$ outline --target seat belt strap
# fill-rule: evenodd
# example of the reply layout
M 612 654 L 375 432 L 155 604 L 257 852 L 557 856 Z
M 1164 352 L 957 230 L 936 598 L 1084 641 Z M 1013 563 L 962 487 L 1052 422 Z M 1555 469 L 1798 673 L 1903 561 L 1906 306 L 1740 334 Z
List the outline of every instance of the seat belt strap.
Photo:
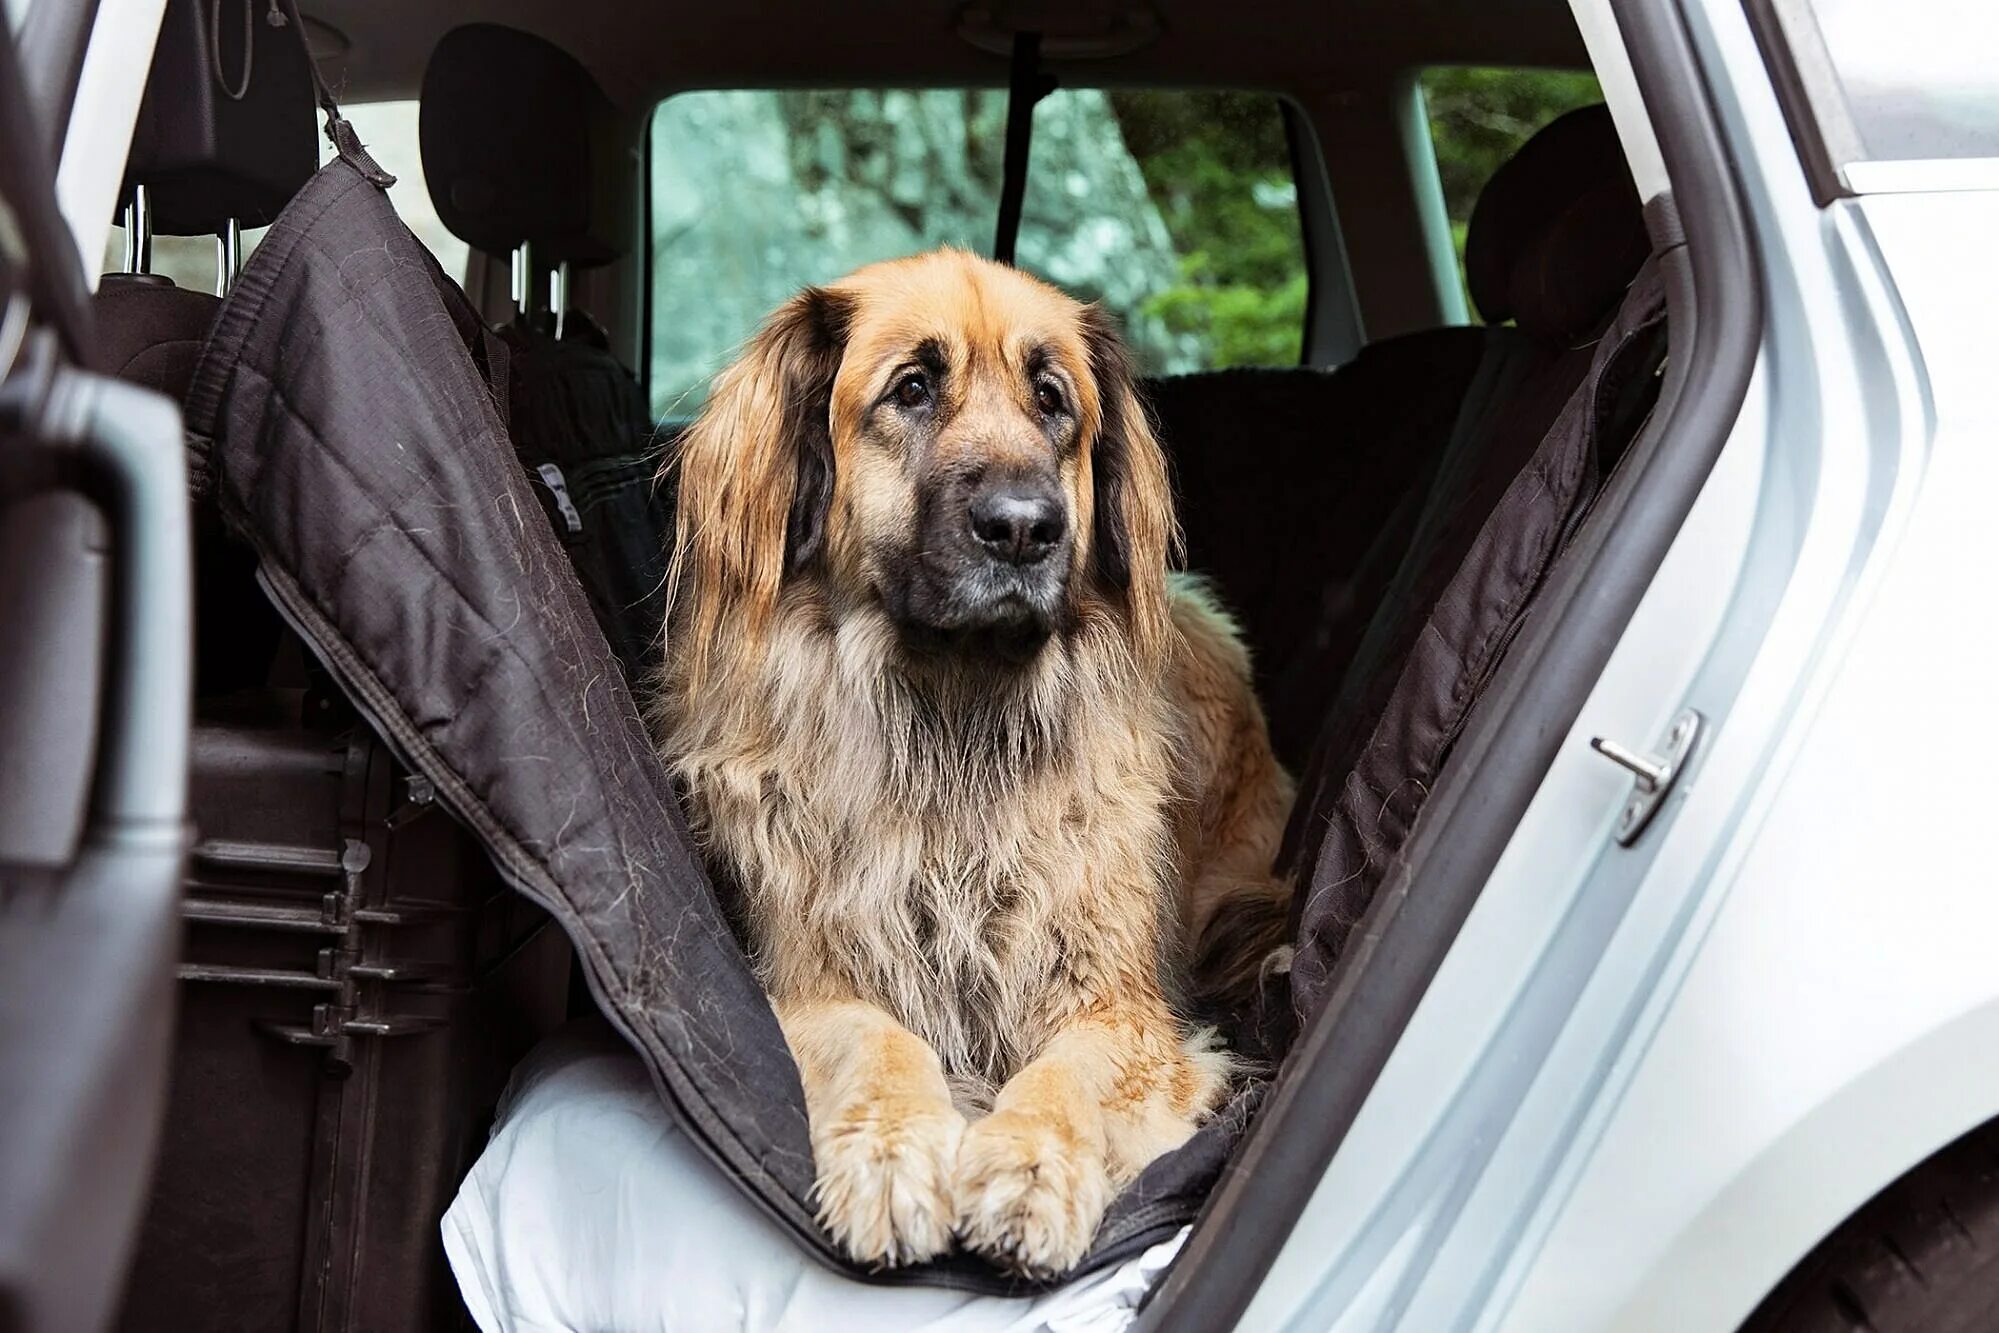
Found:
M 1037 32 L 1016 33 L 1012 50 L 1005 139 L 1003 177 L 993 254 L 995 260 L 1011 265 L 1015 262 L 1016 243 L 1022 212 L 1035 105 L 1058 85 L 1055 78 L 1040 71 L 1039 62 L 1041 35 Z

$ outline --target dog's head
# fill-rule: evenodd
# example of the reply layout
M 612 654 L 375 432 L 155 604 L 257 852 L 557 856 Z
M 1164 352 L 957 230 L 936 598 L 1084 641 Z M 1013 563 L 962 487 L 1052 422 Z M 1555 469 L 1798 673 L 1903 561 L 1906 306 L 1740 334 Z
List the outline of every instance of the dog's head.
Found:
M 717 634 L 761 635 L 790 584 L 811 583 L 833 622 L 857 615 L 886 616 L 909 652 L 1017 664 L 1092 617 L 1117 616 L 1138 664 L 1156 664 L 1166 636 L 1165 574 L 1176 535 L 1166 463 L 1135 389 L 1128 357 L 1109 317 L 1016 270 L 951 250 L 866 267 L 834 285 L 806 290 L 772 315 L 737 362 L 718 377 L 709 403 L 678 453 L 677 652 L 693 655 L 696 678 Z

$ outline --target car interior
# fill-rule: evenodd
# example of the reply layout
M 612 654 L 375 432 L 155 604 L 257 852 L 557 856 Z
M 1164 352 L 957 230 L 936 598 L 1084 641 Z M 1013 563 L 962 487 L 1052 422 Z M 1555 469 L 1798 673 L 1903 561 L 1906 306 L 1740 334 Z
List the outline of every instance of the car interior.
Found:
M 1299 1073 L 1299 1035 L 1324 1009 L 1382 880 L 1397 865 L 1505 660 L 1660 398 L 1671 296 L 1658 256 L 1678 239 L 1669 203 L 1641 206 L 1617 131 L 1591 86 L 1542 124 L 1490 109 L 1504 160 L 1448 201 L 1422 93 L 1430 70 L 1589 70 L 1573 18 L 1562 0 L 1345 0 L 1329 5 L 980 4 L 588 6 L 471 0 L 413 6 L 377 0 L 170 2 L 127 170 L 121 219 L 94 304 L 107 369 L 187 403 L 222 311 L 263 295 L 250 276 L 278 219 L 335 151 L 322 132 L 314 63 L 434 264 L 483 326 L 464 335 L 498 404 L 516 470 L 631 695 L 644 696 L 664 617 L 673 440 L 757 317 L 790 291 L 876 257 L 941 243 L 1015 250 L 1021 263 L 1123 318 L 1174 473 L 1189 568 L 1211 578 L 1242 625 L 1278 753 L 1300 786 L 1279 866 L 1296 881 L 1297 953 L 1255 1012 L 1214 1016 L 1255 1063 L 1225 1115 L 1134 1186 L 1147 1194 L 1112 1215 L 1086 1268 L 1117 1262 L 1194 1222 L 1272 1087 Z M 121 1313 L 120 1326 L 387 1330 L 469 1326 L 438 1224 L 493 1128 L 510 1073 L 546 1036 L 601 1008 L 627 1037 L 638 1026 L 590 969 L 591 926 L 522 893 L 448 790 L 283 606 L 260 550 L 216 504 L 213 440 L 189 428 L 196 618 L 193 824 L 167 1119 Z M 1202 283 L 1202 259 L 1177 249 L 1173 190 L 1145 173 L 1198 117 L 1239 117 L 1259 151 L 1255 206 L 1284 220 L 1256 332 L 1230 342 L 1209 305 L 1190 317 L 1160 293 Z M 275 354 L 272 399 L 311 394 L 316 343 L 303 337 Z M 1026 1290 L 966 1260 L 888 1278 L 1003 1292 Z M 672 1070 L 653 1075 L 677 1117 L 704 1124 Z M 775 1217 L 807 1216 L 774 1185 L 743 1179 Z M 800 1248 L 838 1265 L 804 1221 Z

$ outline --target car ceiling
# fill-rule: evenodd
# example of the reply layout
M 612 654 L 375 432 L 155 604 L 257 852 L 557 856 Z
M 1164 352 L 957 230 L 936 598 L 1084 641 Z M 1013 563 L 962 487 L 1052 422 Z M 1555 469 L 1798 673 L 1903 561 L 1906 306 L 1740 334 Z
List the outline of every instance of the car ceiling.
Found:
M 839 7 L 821 0 L 739 0 L 727 5 L 585 0 L 303 0 L 313 44 L 340 95 L 358 102 L 415 96 L 429 52 L 444 32 L 467 22 L 496 22 L 542 35 L 577 56 L 621 108 L 642 108 L 682 88 L 869 85 L 971 85 L 1005 83 L 1007 58 L 973 43 L 1002 46 L 1011 31 L 1041 31 L 1057 77 L 1076 84 L 1239 87 L 1301 92 L 1373 84 L 1415 66 L 1439 64 L 1586 67 L 1586 58 L 1566 0 L 1276 0 L 1140 5 L 1123 0 L 871 0 Z M 1063 45 L 1073 41 L 1133 48 L 1082 60 L 1060 58 Z

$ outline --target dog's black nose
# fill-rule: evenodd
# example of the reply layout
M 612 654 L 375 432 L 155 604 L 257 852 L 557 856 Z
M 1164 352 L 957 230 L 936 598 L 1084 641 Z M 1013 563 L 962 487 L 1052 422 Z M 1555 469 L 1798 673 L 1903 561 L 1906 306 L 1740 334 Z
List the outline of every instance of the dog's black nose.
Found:
M 1044 559 L 1064 537 L 1066 525 L 1060 497 L 1047 485 L 1033 481 L 1012 480 L 988 486 L 973 497 L 969 511 L 973 536 L 994 558 L 1016 565 L 1032 565 Z

